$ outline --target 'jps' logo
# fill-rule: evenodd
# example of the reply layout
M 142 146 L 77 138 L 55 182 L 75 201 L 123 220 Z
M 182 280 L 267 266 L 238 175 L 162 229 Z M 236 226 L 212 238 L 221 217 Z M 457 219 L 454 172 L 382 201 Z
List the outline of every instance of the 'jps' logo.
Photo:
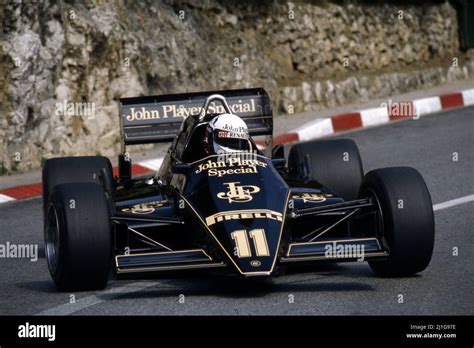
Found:
M 253 199 L 252 194 L 257 193 L 261 190 L 259 187 L 251 185 L 244 185 L 240 186 L 236 185 L 241 183 L 240 182 L 232 182 L 224 184 L 228 186 L 228 192 L 221 192 L 217 194 L 217 197 L 221 199 L 228 199 L 229 203 L 236 202 L 248 202 Z

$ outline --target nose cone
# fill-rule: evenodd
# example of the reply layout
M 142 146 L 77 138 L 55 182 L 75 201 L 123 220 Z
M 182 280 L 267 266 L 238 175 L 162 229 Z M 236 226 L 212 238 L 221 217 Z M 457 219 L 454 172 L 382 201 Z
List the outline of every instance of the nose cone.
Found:
M 190 195 L 193 206 L 197 208 L 208 230 L 223 252 L 240 273 L 247 275 L 257 275 L 270 274 L 273 270 L 279 249 L 287 204 L 289 189 L 287 185 L 273 167 L 270 161 L 263 157 L 259 157 L 257 162 L 248 162 L 254 165 L 246 165 L 241 162 L 235 165 L 223 164 L 209 165 L 207 169 L 199 171 L 205 183 Z
M 248 209 L 250 210 L 222 212 L 211 217 L 208 222 L 212 224 L 210 228 L 212 232 L 216 237 L 231 260 L 240 272 L 244 274 L 257 273 L 271 274 L 279 248 L 283 222 L 283 214 L 279 212 L 266 209 Z

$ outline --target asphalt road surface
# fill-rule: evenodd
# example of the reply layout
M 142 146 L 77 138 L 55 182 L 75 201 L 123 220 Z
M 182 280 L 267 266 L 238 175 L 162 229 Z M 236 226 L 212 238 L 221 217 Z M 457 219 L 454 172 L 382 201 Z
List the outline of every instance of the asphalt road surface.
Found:
M 436 210 L 436 239 L 434 253 L 430 266 L 421 275 L 398 279 L 386 279 L 375 277 L 366 263 L 345 263 L 308 268 L 263 281 L 255 282 L 243 281 L 234 278 L 203 274 L 128 280 L 112 280 L 104 292 L 61 293 L 56 291 L 49 275 L 43 250 L 35 263 L 25 259 L 0 258 L 0 314 L 19 315 L 50 314 L 97 315 L 157 314 L 226 315 L 256 315 L 303 314 L 307 315 L 408 314 L 418 315 L 429 314 L 445 315 L 474 314 L 474 201 Z M 425 178 L 435 204 L 474 194 L 474 107 L 435 114 L 416 120 L 404 121 L 381 127 L 349 133 L 344 136 L 355 140 L 360 149 L 366 171 L 379 167 L 406 165 L 416 167 Z M 34 199 L 0 205 L 0 244 L 11 243 L 38 244 L 42 250 L 43 243 L 40 199 Z

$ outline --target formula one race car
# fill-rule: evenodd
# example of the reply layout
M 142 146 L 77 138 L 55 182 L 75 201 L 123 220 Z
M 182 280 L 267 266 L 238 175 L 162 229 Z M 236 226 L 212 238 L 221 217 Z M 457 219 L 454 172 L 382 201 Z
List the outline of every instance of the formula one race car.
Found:
M 361 159 L 356 144 L 351 140 L 322 140 L 293 145 L 287 155 L 284 147 L 272 145 L 273 117 L 269 97 L 262 88 L 120 99 L 120 115 L 123 144 L 116 177 L 108 159 L 100 156 L 55 158 L 47 160 L 43 170 L 43 200 L 46 255 L 51 276 L 59 290 L 87 290 L 104 288 L 112 272 L 116 274 L 219 268 L 243 276 L 271 276 L 295 263 L 329 261 L 367 261 L 375 273 L 382 276 L 408 276 L 424 270 L 430 262 L 434 241 L 434 219 L 431 199 L 423 178 L 415 169 L 407 167 L 384 168 L 371 171 L 364 176 Z M 125 146 L 172 141 L 158 174 L 132 178 L 132 165 Z M 259 151 L 255 136 L 265 136 L 265 148 Z

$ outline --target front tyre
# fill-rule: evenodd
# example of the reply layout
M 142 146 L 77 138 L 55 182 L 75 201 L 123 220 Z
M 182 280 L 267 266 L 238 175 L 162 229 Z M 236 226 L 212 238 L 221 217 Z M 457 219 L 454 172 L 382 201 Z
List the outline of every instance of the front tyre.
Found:
M 289 175 L 300 180 L 310 179 L 318 182 L 334 192 L 339 196 L 348 201 L 357 199 L 363 176 L 363 168 L 362 161 L 357 146 L 353 140 L 347 139 L 333 139 L 329 140 L 319 140 L 296 144 L 290 150 L 288 161 Z M 306 157 L 309 157 L 311 168 L 307 168 Z M 309 171 L 312 175 L 307 175 Z
M 45 215 L 46 213 L 46 205 L 50 195 L 56 185 L 75 182 L 74 183 L 84 182 L 100 183 L 100 177 L 102 172 L 104 176 L 105 189 L 109 192 L 113 192 L 114 188 L 113 183 L 113 175 L 112 166 L 108 158 L 101 156 L 79 156 L 77 157 L 67 157 L 53 158 L 46 161 L 42 171 L 43 199 L 43 205 Z
M 107 283 L 112 262 L 112 241 L 108 207 L 103 189 L 100 185 L 92 183 L 72 183 L 56 185 L 47 203 L 45 230 L 45 242 L 46 256 L 51 277 L 59 290 L 64 291 L 93 290 L 103 289 Z
M 434 245 L 434 216 L 430 194 L 420 173 L 412 167 L 394 167 L 373 170 L 365 175 L 361 188 L 360 197 L 373 197 L 380 207 L 383 223 L 383 237 L 389 248 L 389 258 L 379 261 L 369 261 L 369 265 L 377 275 L 388 277 L 394 277 L 409 276 L 422 271 L 427 267 L 431 259 Z

